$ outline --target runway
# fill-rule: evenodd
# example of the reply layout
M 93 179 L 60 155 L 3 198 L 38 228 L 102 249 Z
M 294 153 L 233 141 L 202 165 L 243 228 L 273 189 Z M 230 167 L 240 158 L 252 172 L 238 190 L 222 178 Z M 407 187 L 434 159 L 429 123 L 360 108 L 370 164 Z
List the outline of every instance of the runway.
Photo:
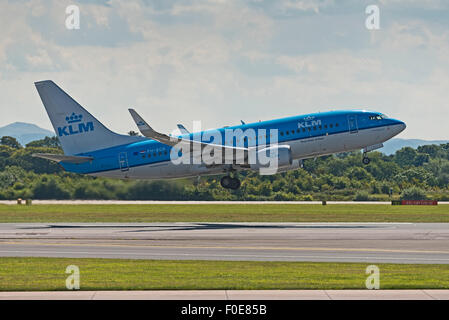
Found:
M 249 223 L 32 223 L 28 224 L 6 223 L 0 225 L 0 256 L 7 257 L 85 257 L 143 259 L 228 260 L 277 261 L 317 261 L 340 262 L 449 264 L 449 224 L 443 223 Z

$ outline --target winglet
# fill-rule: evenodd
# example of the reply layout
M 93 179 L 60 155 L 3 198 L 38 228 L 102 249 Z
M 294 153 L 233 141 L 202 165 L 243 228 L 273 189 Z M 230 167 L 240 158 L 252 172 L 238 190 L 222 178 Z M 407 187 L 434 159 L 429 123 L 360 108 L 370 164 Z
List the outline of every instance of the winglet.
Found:
M 190 132 L 181 124 L 177 124 L 178 129 L 180 130 L 181 134 L 189 134 Z
M 128 109 L 136 124 L 140 132 L 146 137 L 160 142 L 164 144 L 172 146 L 176 145 L 179 141 L 178 139 L 158 132 L 153 129 L 134 109 Z
M 151 138 L 154 134 L 155 132 L 147 122 L 137 113 L 134 109 L 130 108 L 129 111 L 135 122 L 139 130 L 144 136 L 149 137 Z

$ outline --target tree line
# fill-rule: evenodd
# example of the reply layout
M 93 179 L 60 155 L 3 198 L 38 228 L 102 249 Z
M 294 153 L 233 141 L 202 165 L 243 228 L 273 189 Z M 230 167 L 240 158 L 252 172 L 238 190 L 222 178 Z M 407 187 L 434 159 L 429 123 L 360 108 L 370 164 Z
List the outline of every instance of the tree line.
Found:
M 132 181 L 91 177 L 66 172 L 56 163 L 32 157 L 32 153 L 63 153 L 57 137 L 50 137 L 32 142 L 23 147 L 13 137 L 1 137 L 0 142 L 0 199 L 96 199 L 143 200 L 303 200 L 388 200 L 391 192 L 394 199 L 424 199 L 449 200 L 449 144 L 420 146 L 416 149 L 408 147 L 403 148 L 392 155 L 385 155 L 379 152 L 370 152 L 371 164 L 362 165 L 360 151 L 304 160 L 302 168 L 271 176 L 260 176 L 255 172 L 243 172 L 239 174 L 242 180 L 241 189 L 234 191 L 221 189 L 219 176 L 203 177 L 199 179 L 166 180 L 154 181 L 136 180 Z

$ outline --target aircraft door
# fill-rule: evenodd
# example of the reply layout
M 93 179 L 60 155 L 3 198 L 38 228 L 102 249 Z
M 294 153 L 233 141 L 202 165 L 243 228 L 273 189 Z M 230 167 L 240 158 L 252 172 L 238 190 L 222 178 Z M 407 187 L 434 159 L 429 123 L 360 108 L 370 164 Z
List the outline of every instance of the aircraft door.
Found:
M 129 166 L 128 161 L 127 152 L 121 152 L 119 155 L 119 162 L 120 170 L 123 172 L 125 172 L 129 170 Z
M 348 120 L 349 132 L 352 133 L 356 133 L 358 132 L 358 128 L 357 117 L 356 115 L 350 115 L 348 116 Z

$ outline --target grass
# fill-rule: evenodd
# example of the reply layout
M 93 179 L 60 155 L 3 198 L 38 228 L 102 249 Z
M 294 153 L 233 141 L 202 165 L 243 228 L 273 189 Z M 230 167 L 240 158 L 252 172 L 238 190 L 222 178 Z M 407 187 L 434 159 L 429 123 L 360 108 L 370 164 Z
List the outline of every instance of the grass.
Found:
M 65 281 L 68 276 L 65 272 L 67 265 L 77 265 L 80 269 L 80 282 L 81 290 L 160 290 L 241 289 L 245 290 L 266 289 L 365 289 L 366 271 L 368 264 L 356 263 L 320 263 L 296 262 L 197 261 L 132 260 L 110 259 L 63 258 L 0 258 L 0 291 L 39 291 L 66 290 Z M 376 264 L 380 269 L 380 289 L 449 289 L 449 265 Z
M 416 222 L 449 222 L 449 205 L 429 206 L 396 206 L 377 204 L 330 204 L 325 206 L 317 204 L 198 204 L 175 204 L 171 205 L 159 204 L 149 205 L 35 205 L 31 206 L 7 205 L 0 205 L 0 223 L 13 222 Z

